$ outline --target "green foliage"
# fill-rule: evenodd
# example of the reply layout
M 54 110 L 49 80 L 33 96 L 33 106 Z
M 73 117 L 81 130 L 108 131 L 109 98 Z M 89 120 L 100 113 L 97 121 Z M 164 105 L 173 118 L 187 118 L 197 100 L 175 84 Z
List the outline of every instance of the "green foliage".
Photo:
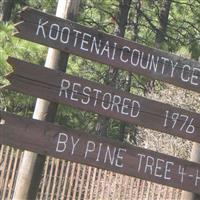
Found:
M 117 19 L 115 18 L 118 10 L 118 1 L 114 0 L 108 1 L 110 0 L 92 0 L 94 1 L 88 0 L 83 0 L 82 2 L 81 0 L 80 12 L 79 21 L 83 24 L 99 29 L 106 32 L 112 33 L 114 30 L 116 22 Z
M 1 54 L 1 62 L 2 66 L 5 66 L 5 71 L 7 65 L 6 60 L 8 56 L 14 56 L 19 58 L 22 59 L 36 63 L 40 63 L 44 61 L 45 58 L 43 56 L 46 51 L 46 48 L 40 45 L 33 43 L 31 43 L 27 41 L 13 37 L 13 33 L 14 27 L 12 24 L 4 24 L 6 25 L 0 24 L 0 40 L 1 44 L 0 48 Z
M 15 0 L 15 4 L 14 9 L 12 13 L 12 18 L 15 19 L 18 15 L 18 13 L 23 7 L 28 6 L 33 7 L 33 8 L 41 10 L 45 12 L 54 14 L 55 13 L 57 1 L 53 0 L 41 0 L 43 1 L 39 0 Z
M 81 130 L 89 132 L 94 133 L 94 129 L 96 121 L 97 115 L 75 109 L 67 106 L 59 105 L 57 113 L 56 123 L 57 121 L 59 124 L 67 127 L 70 128 Z
M 12 26 L 7 24 L 7 25 L 0 24 L 0 45 L 1 43 L 0 50 L 0 63 L 1 67 L 0 68 L 1 83 L 2 85 L 2 76 L 6 73 L 8 72 L 8 65 L 6 61 L 7 57 L 8 57 L 9 53 L 13 52 L 12 51 L 10 44 L 12 40 L 12 37 L 10 33 L 11 33 L 13 27 Z
M 14 30 L 13 24 L 0 24 L 0 45 L 1 43 L 0 50 L 0 83 L 1 85 L 5 85 L 10 84 L 2 77 L 12 71 L 11 67 L 6 61 L 9 55 L 10 56 L 17 57 L 17 58 L 25 60 L 29 62 L 36 63 L 43 63 L 45 58 L 44 57 L 46 50 L 47 49 L 39 45 L 23 40 L 13 37 L 12 32 L 13 34 L 13 28 Z M 33 110 L 34 98 L 25 96 L 24 95 L 8 91 L 2 90 L 0 92 L 0 109 L 5 109 L 11 112 L 15 112 L 16 113 L 29 115 Z

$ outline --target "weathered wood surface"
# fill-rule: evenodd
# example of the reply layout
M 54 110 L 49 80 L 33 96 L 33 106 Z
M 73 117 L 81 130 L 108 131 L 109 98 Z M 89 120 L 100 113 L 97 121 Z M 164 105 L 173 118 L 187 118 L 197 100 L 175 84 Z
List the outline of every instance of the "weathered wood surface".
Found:
M 14 72 L 13 72 L 5 77 L 12 83 L 5 88 L 13 90 L 29 95 L 45 99 L 51 101 L 74 107 L 75 108 L 99 114 L 119 120 L 138 125 L 147 128 L 167 133 L 176 136 L 198 142 L 200 142 L 200 114 L 192 112 L 163 103 L 151 100 L 106 86 L 97 83 L 73 76 L 57 71 L 52 70 L 19 60 L 15 58 L 9 57 L 8 62 L 12 65 Z
M 100 168 L 135 177 L 170 186 L 197 193 L 200 193 L 200 164 L 159 153 L 149 150 L 129 145 L 130 144 L 120 143 L 110 139 L 86 134 L 83 132 L 67 129 L 63 127 L 46 122 L 31 119 L 27 119 L 11 114 L 5 112 L 1 112 L 0 137 L 0 144 L 9 145 L 20 149 L 32 151 L 43 155 L 47 155 L 62 159 L 89 165 Z
M 22 21 L 15 25 L 15 26 L 18 31 L 15 35 L 18 37 L 25 39 L 51 47 L 102 63 L 118 68 L 147 76 L 153 79 L 162 80 L 181 87 L 195 91 L 200 92 L 200 66 L 199 62 L 181 57 L 156 49 L 151 48 L 125 39 L 107 34 L 99 31 L 93 28 L 89 28 L 68 20 L 64 20 L 30 8 L 26 8 L 21 13 L 21 17 Z

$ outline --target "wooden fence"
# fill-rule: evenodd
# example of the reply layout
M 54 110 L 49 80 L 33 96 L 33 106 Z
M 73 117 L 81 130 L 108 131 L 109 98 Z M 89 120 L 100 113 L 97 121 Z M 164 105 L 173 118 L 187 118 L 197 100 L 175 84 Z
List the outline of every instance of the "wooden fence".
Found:
M 180 199 L 181 192 L 180 190 L 160 185 L 146 181 L 126 176 L 84 165 L 65 161 L 49 157 L 47 156 L 43 176 L 41 181 L 37 197 L 38 200 L 83 200 L 130 200 L 135 199 L 140 200 L 176 200 Z M 23 153 L 19 150 L 1 144 L 0 153 L 0 199 L 5 200 L 12 199 L 17 173 L 22 155 Z

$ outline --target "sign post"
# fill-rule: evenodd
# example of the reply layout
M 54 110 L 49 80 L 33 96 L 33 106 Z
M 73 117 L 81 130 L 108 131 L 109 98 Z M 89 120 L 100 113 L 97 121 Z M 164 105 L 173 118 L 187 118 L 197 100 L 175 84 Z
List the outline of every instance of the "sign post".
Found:
M 45 157 L 31 152 L 25 151 L 22 160 L 17 177 L 17 181 L 15 187 L 13 199 L 36 199 L 37 190 L 42 176 L 43 166 L 44 168 Z M 41 99 L 37 99 L 35 108 L 33 118 L 41 120 L 54 121 L 55 113 L 56 115 L 57 106 L 56 104 Z M 54 49 L 49 49 L 48 54 L 46 60 L 45 66 L 49 68 L 54 69 L 65 71 L 67 63 L 67 54 Z M 59 0 L 58 3 L 56 15 L 59 17 L 64 18 L 70 17 L 73 20 L 78 10 L 80 0 Z

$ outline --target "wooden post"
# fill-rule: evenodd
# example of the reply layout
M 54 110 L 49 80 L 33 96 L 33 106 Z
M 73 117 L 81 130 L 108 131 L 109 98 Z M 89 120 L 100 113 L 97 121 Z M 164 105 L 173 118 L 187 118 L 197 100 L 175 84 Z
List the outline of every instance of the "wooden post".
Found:
M 25 151 L 22 159 L 17 177 L 17 179 L 13 197 L 13 200 L 26 199 L 36 199 L 37 191 L 41 178 L 45 161 L 45 157 L 31 152 Z M 57 110 L 57 104 L 46 101 L 41 99 L 37 99 L 37 100 L 33 116 L 34 119 L 53 121 Z M 52 69 L 66 71 L 67 61 L 68 56 L 67 54 L 54 49 L 49 48 L 48 53 L 45 64 L 45 66 Z M 63 18 L 68 18 L 73 20 L 77 13 L 79 6 L 80 0 L 59 0 L 57 7 L 56 16 Z
M 5 23 L 9 21 L 11 16 L 12 10 L 14 6 L 14 2 L 15 4 L 14 0 L 3 0 L 0 6 L 1 7 L 0 10 L 0 21 L 4 22 Z
M 190 160 L 195 162 L 200 163 L 200 144 L 198 143 L 194 143 L 192 149 L 191 156 Z M 200 195 L 198 194 L 193 193 L 185 191 L 182 192 L 181 200 L 200 200 Z

